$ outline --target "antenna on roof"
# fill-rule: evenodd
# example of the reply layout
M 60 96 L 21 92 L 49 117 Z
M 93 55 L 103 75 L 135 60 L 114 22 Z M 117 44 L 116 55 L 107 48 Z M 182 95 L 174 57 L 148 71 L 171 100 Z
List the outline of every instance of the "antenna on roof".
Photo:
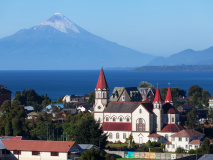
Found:
M 169 85 L 171 84 L 169 83 L 168 83 Z

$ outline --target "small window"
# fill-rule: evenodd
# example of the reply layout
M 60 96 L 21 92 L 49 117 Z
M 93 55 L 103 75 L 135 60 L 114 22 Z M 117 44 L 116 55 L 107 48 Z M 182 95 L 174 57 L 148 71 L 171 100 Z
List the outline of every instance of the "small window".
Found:
M 188 149 L 188 145 L 186 145 L 186 149 Z
M 168 149 L 170 145 L 167 145 L 167 147 Z
M 172 117 L 172 122 L 174 122 L 174 117 Z
M 109 118 L 107 116 L 106 119 L 107 123 L 109 120 Z
M 183 138 L 179 137 L 179 141 L 182 141 L 182 139 Z
M 40 155 L 40 152 L 38 151 L 32 151 L 32 155 Z
M 172 141 L 175 141 L 175 137 L 172 137 Z
M 140 108 L 139 113 L 142 113 L 142 110 Z
M 114 118 L 113 116 L 113 122 L 117 121 L 116 120 L 115 116 Z
M 196 150 L 198 147 L 199 146 L 195 146 Z
M 126 121 L 129 122 L 130 121 L 129 116 Z
M 112 133 L 109 133 L 109 139 L 112 139 Z
M 186 141 L 188 141 L 188 138 L 186 138 Z
M 175 148 L 175 145 L 173 143 L 172 148 Z
M 126 139 L 126 133 L 123 133 L 123 139 Z
M 120 122 L 124 121 L 123 120 L 121 116 L 120 118 Z
M 116 133 L 116 139 L 119 139 L 119 133 Z
M 57 152 L 51 152 L 51 156 L 59 156 L 59 153 Z
M 14 150 L 13 153 L 15 155 L 21 155 L 21 151 L 18 150 Z

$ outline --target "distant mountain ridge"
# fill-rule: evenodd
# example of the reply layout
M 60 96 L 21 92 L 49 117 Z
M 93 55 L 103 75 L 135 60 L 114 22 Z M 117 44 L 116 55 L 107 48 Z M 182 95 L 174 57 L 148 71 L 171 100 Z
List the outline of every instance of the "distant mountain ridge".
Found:
M 167 72 L 182 71 L 213 71 L 213 65 L 178 65 L 174 66 L 145 66 L 134 69 L 131 70 L 134 71 L 139 71 L 144 72 L 142 71 L 148 72 L 153 71 L 162 72 L 169 71 Z
M 10 36 L 0 39 L 0 55 L 2 60 L 0 64 L 0 70 L 65 70 L 88 69 L 99 69 L 102 60 L 104 63 L 104 67 L 111 67 L 115 68 L 120 67 L 134 67 L 144 65 L 151 61 L 155 56 L 142 53 L 107 40 L 88 32 L 71 21 L 60 13 L 57 13 L 45 21 L 31 28 L 21 30 Z
M 210 48 L 200 51 L 195 51 L 191 49 L 188 49 L 172 55 L 167 58 L 161 57 L 157 57 L 155 58 L 146 65 L 147 66 L 162 66 L 166 65 L 168 66 L 183 65 L 181 64 L 188 65 L 209 65 L 213 64 L 213 47 L 210 47 Z

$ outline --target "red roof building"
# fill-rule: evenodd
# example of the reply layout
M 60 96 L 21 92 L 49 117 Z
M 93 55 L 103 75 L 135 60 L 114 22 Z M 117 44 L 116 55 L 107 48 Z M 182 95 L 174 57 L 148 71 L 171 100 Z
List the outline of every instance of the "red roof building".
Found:
M 197 137 L 204 136 L 204 134 L 197 131 L 193 129 L 185 129 L 181 131 L 170 136 L 173 137 Z
M 161 102 L 162 100 L 161 99 L 160 90 L 159 92 L 159 87 L 157 86 L 156 94 L 155 95 L 154 102 Z
M 167 92 L 167 95 L 165 101 L 167 103 L 173 102 L 171 93 L 170 84 Z
M 96 89 L 101 89 L 101 90 L 105 89 L 108 90 L 109 89 L 107 84 L 103 69 L 101 66 L 101 69 L 98 80 L 96 87 Z
M 108 122 L 104 122 L 102 125 L 102 129 L 105 131 L 131 131 L 132 129 L 132 124 L 130 123 L 121 123 L 117 122 L 115 123 L 111 122 L 113 123 Z
M 184 129 L 181 125 L 173 124 L 166 124 L 161 131 L 162 132 L 178 132 Z

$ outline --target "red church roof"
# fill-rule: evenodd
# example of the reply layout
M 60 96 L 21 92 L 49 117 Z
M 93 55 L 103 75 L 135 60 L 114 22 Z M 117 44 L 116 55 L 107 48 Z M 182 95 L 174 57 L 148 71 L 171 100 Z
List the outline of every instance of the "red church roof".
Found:
M 178 132 L 184 129 L 181 125 L 173 124 L 169 124 L 165 125 L 161 131 L 162 132 Z
M 104 73 L 103 69 L 101 66 L 101 71 L 100 72 L 98 81 L 96 87 L 96 89 L 100 89 L 99 88 L 102 90 L 103 89 L 107 89 L 108 91 L 108 87 Z
M 161 97 L 158 85 L 157 87 L 156 94 L 155 95 L 154 102 L 161 102 Z
M 167 95 L 165 101 L 166 102 L 172 102 L 172 97 L 171 93 L 170 84 L 167 92 Z
M 104 122 L 102 125 L 102 129 L 105 131 L 130 131 L 132 130 L 132 126 L 131 123 L 124 123 L 120 122 L 122 123 L 118 122 L 119 123 L 115 122 L 110 123 L 112 122 Z

